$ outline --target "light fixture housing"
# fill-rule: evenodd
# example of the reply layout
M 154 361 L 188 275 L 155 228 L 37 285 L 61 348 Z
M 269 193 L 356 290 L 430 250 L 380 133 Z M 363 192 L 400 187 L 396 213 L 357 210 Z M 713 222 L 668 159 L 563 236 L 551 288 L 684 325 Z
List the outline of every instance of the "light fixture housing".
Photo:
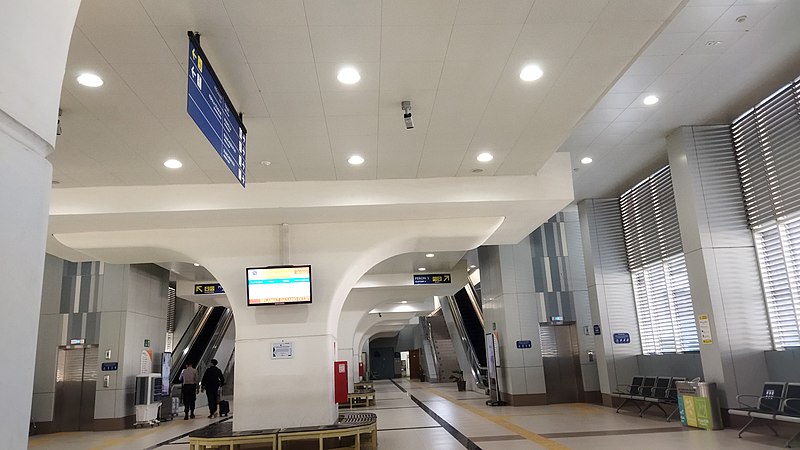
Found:
M 493 160 L 493 156 L 491 153 L 487 152 L 482 152 L 476 157 L 477 161 L 482 162 L 488 162 L 492 160 Z
M 520 73 L 520 79 L 524 81 L 529 82 L 534 81 L 539 79 L 543 76 L 543 72 L 541 68 L 536 65 L 531 64 L 525 66 Z
M 649 105 L 647 106 L 653 105 L 659 102 L 659 98 L 657 96 L 653 95 L 648 95 L 642 101 L 644 105 Z
M 78 83 L 84 86 L 89 87 L 99 87 L 103 85 L 104 81 L 96 74 L 88 72 L 85 72 L 80 74 L 77 78 Z
M 359 82 L 361 78 L 359 72 L 353 67 L 343 67 L 338 73 L 337 76 L 337 80 L 343 84 L 350 85 L 354 84 Z
M 469 269 L 473 269 L 477 267 L 476 265 L 471 265 L 470 264 Z
M 436 255 L 433 253 L 428 253 L 424 256 L 427 258 L 432 258 Z
M 362 156 L 358 155 L 353 155 L 348 158 L 348 163 L 352 165 L 358 165 L 362 164 L 366 161 L 365 160 Z
M 405 300 L 404 300 L 399 303 L 403 304 L 407 304 L 409 302 Z
M 583 165 L 589 164 L 593 162 L 593 159 L 590 157 L 583 157 L 580 161 Z
M 424 267 L 419 267 L 417 270 L 421 272 L 428 270 Z
M 166 167 L 172 169 L 176 169 L 181 168 L 183 164 L 178 160 L 174 159 L 168 159 L 162 164 Z
M 194 263 L 192 264 L 196 267 L 198 267 L 201 265 L 198 263 Z

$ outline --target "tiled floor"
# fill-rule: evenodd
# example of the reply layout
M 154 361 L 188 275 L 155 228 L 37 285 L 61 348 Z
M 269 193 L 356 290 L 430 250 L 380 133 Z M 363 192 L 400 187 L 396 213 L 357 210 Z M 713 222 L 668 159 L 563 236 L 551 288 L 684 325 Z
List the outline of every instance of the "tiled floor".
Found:
M 380 450 L 447 450 L 464 448 L 490 450 L 551 449 L 649 449 L 723 449 L 727 450 L 773 448 L 783 448 L 786 438 L 795 431 L 783 430 L 781 439 L 765 434 L 746 433 L 744 439 L 738 439 L 735 430 L 707 431 L 684 428 L 678 423 L 667 423 L 656 411 L 642 419 L 632 413 L 615 414 L 613 409 L 587 404 L 567 404 L 531 407 L 490 407 L 485 405 L 486 397 L 474 392 L 457 392 L 454 385 L 411 382 L 404 378 L 395 382 L 375 381 L 377 406 L 359 410 L 374 412 L 378 417 L 378 441 Z M 203 410 L 198 410 L 198 418 L 190 421 L 176 420 L 154 428 L 106 432 L 61 433 L 31 437 L 28 448 L 39 450 L 53 449 L 64 450 L 136 449 L 175 450 L 188 448 L 186 433 L 221 419 L 206 419 Z

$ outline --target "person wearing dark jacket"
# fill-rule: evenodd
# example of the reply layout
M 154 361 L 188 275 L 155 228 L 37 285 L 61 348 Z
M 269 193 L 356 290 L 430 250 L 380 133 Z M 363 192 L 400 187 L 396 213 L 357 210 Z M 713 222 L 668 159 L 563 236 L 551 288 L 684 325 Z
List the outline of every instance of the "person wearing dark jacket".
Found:
M 224 384 L 224 380 L 222 372 L 217 366 L 218 362 L 216 359 L 211 359 L 211 366 L 205 371 L 201 381 L 201 391 L 205 390 L 208 400 L 208 404 L 210 413 L 208 418 L 212 418 L 217 415 L 218 395 L 219 388 Z

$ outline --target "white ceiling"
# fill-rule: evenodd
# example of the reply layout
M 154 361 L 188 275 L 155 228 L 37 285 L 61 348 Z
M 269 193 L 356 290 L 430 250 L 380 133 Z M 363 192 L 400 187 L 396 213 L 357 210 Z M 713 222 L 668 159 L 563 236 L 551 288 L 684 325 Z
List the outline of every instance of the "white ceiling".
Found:
M 575 199 L 616 195 L 666 161 L 664 137 L 679 125 L 727 122 L 800 73 L 800 0 L 276 0 L 83 0 L 70 48 L 62 95 L 62 132 L 51 157 L 56 181 L 51 213 L 51 233 L 135 230 L 197 226 L 399 220 L 403 218 L 496 217 L 503 223 L 485 243 L 508 243 L 536 227 L 572 192 L 545 164 L 558 149 L 572 158 Z M 186 113 L 187 30 L 200 32 L 202 45 L 248 128 L 248 187 L 244 191 Z M 369 276 L 410 273 L 426 261 L 424 254 L 405 254 L 374 266 Z M 349 87 L 336 82 L 336 71 L 345 64 L 359 68 L 362 82 Z M 545 72 L 539 81 L 524 84 L 517 75 L 526 63 L 537 63 Z M 75 77 L 83 71 L 97 72 L 106 83 L 96 90 L 77 85 Z M 404 129 L 400 101 L 412 100 L 416 129 Z M 437 254 L 437 271 L 455 266 L 464 253 Z M 345 159 L 356 152 L 367 160 L 362 166 L 350 166 Z M 181 159 L 184 168 L 172 171 L 162 165 L 169 158 Z M 660 103 L 646 108 L 640 101 L 651 93 L 660 96 Z M 490 163 L 477 163 L 475 156 L 485 150 L 496 156 Z M 537 174 L 539 181 L 515 180 L 509 176 Z M 68 251 L 51 238 L 48 251 Z M 577 161 L 590 155 L 595 161 L 586 167 Z
M 304 0 L 83 0 L 69 54 L 62 98 L 62 130 L 52 159 L 57 187 L 168 184 L 237 183 L 186 113 L 187 29 L 200 32 L 202 45 L 248 128 L 248 182 L 474 176 L 473 169 L 484 169 L 480 175 L 534 174 L 561 144 L 575 124 L 614 81 L 681 4 L 680 0 L 429 0 Z M 336 72 L 342 65 L 354 65 L 361 73 L 361 83 L 348 87 L 337 82 Z M 106 82 L 97 90 L 78 85 L 74 77 L 86 69 L 98 73 Z M 533 61 L 545 71 L 544 78 L 528 84 L 519 79 L 520 68 Z M 400 101 L 412 100 L 416 129 L 404 130 Z M 346 164 L 347 157 L 355 152 L 363 155 L 367 161 L 357 168 Z M 474 157 L 485 149 L 495 154 L 493 162 L 480 165 Z M 161 164 L 168 158 L 179 158 L 185 166 L 174 172 Z
M 687 3 L 643 51 L 592 110 L 588 112 L 574 129 L 559 150 L 572 153 L 576 199 L 618 195 L 666 162 L 665 137 L 678 126 L 727 123 L 800 74 L 800 2 L 793 0 L 692 0 Z M 646 95 L 658 95 L 660 102 L 649 107 L 641 102 Z M 578 162 L 585 155 L 595 160 L 590 166 L 583 166 Z

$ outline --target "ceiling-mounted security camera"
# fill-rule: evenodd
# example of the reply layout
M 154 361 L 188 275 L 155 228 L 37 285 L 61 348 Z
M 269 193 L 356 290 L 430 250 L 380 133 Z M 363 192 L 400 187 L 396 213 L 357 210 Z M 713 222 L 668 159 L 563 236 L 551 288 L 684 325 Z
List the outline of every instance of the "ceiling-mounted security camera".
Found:
M 406 129 L 413 129 L 414 127 L 412 116 L 411 105 L 411 101 L 402 101 L 401 106 L 404 113 L 403 116 Z

